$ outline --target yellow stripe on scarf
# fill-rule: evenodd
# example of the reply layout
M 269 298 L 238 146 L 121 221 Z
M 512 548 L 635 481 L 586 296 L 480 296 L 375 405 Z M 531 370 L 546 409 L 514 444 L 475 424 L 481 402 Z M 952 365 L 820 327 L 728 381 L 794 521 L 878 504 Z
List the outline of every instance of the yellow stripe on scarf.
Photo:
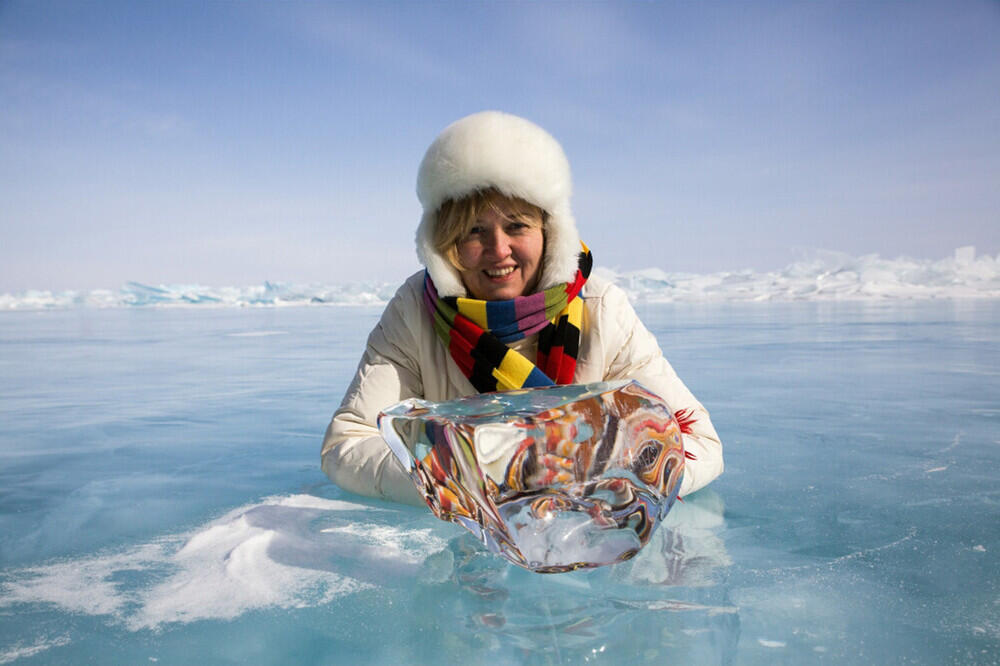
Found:
M 457 308 L 460 313 L 481 328 L 488 331 L 487 310 L 487 301 L 483 300 L 466 298 L 457 298 Z
M 509 390 L 521 388 L 528 376 L 536 366 L 516 350 L 509 349 L 504 356 L 500 365 L 492 370 L 492 374 L 498 381 L 497 390 Z
M 578 330 L 582 331 L 583 308 L 583 297 L 577 297 L 571 301 L 563 311 L 567 317 L 568 323 L 574 325 Z

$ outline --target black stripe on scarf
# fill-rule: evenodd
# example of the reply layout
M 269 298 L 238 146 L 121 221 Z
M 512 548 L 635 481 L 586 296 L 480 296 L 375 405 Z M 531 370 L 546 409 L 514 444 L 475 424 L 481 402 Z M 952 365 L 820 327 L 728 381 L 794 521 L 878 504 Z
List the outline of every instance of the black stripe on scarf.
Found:
M 577 359 L 579 350 L 580 329 L 570 323 L 567 316 L 560 316 L 555 325 L 546 326 L 539 334 L 538 341 L 538 350 L 547 356 L 553 347 L 562 346 L 564 355 Z
M 565 328 L 565 333 L 562 334 L 564 354 L 574 359 L 578 359 L 579 343 L 581 335 L 581 331 L 567 319 L 563 318 L 559 324 L 560 328 Z
M 474 387 L 481 393 L 497 391 L 497 379 L 493 374 L 494 369 L 500 367 L 508 348 L 490 333 L 484 331 L 471 352 L 474 362 L 472 374 L 469 378 Z

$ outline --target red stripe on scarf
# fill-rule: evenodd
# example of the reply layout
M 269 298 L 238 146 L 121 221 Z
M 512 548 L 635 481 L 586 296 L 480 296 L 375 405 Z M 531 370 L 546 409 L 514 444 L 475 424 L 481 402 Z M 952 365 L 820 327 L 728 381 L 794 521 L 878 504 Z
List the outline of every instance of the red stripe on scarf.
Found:
M 543 371 L 558 384 L 572 384 L 573 374 L 575 370 L 575 360 L 567 356 L 562 345 L 558 345 L 550 348 L 546 362 Z
M 539 348 L 536 354 L 536 367 L 544 373 L 551 378 L 551 377 L 546 370 L 547 366 L 547 354 Z
M 459 367 L 465 376 L 471 376 L 474 365 L 474 360 L 472 356 L 472 351 L 483 333 L 483 329 L 461 314 L 457 314 L 449 338 L 449 351 Z
M 576 297 L 582 288 L 587 279 L 580 270 L 577 270 L 574 281 L 571 283 L 567 283 L 566 287 L 567 297 L 567 301 L 569 301 Z
M 544 371 L 556 384 L 564 384 L 569 382 L 560 381 L 559 377 L 559 372 L 564 360 L 564 349 L 562 345 L 551 347 L 548 352 L 548 356 Z
M 474 365 L 474 361 L 471 356 L 471 347 L 466 340 L 457 335 L 451 334 L 449 344 L 449 352 L 461 371 L 466 377 L 470 376 Z
M 462 314 L 458 313 L 455 317 L 453 331 L 457 331 L 461 337 L 468 341 L 473 346 L 477 343 L 484 330 Z
M 559 368 L 557 372 L 558 379 L 554 380 L 559 384 L 569 384 L 573 383 L 577 359 L 561 353 L 563 348 L 560 348 L 560 355 L 561 359 Z

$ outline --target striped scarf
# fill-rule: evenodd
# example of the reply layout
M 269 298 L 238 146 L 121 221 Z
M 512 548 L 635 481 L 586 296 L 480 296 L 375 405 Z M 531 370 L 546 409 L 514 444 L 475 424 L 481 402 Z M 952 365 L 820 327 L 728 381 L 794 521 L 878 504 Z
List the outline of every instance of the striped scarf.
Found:
M 572 383 L 576 365 L 583 314 L 583 299 L 578 296 L 592 269 L 592 255 L 583 243 L 577 274 L 572 282 L 551 287 L 541 292 L 502 301 L 492 301 L 455 297 L 439 297 L 430 276 L 425 271 L 424 298 L 436 332 L 463 373 L 480 393 Z M 506 344 L 539 332 L 536 365 Z

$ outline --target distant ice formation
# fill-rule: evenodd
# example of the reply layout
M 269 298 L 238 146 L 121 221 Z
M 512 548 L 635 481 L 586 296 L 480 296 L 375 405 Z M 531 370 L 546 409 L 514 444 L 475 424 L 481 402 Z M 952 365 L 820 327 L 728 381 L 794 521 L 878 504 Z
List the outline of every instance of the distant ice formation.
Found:
M 808 259 L 793 263 L 781 270 L 766 272 L 747 270 L 706 274 L 672 273 L 651 269 L 621 273 L 597 268 L 596 272 L 614 281 L 628 292 L 633 301 L 658 302 L 737 302 L 760 301 L 849 300 L 979 298 L 1000 298 L 1000 255 L 977 257 L 973 245 L 955 249 L 952 257 L 939 260 L 921 260 L 906 258 L 884 259 L 875 254 L 855 257 L 839 252 L 817 251 Z
M 703 274 L 670 272 L 655 268 L 624 272 L 601 267 L 594 272 L 622 287 L 635 302 L 741 302 L 766 301 L 1000 298 L 1000 256 L 978 255 L 972 245 L 956 249 L 951 257 L 938 260 L 884 259 L 875 254 L 855 257 L 839 252 L 820 251 L 781 270 L 760 272 L 747 269 Z M 0 294 L 0 310 L 27 310 L 84 307 L 212 306 L 219 307 L 246 306 L 357 305 L 379 305 L 388 302 L 398 285 L 384 282 L 357 282 L 339 285 L 301 285 L 266 282 L 262 285 L 243 287 L 214 287 L 198 285 L 147 285 L 131 281 L 118 290 L 60 291 L 33 290 Z

